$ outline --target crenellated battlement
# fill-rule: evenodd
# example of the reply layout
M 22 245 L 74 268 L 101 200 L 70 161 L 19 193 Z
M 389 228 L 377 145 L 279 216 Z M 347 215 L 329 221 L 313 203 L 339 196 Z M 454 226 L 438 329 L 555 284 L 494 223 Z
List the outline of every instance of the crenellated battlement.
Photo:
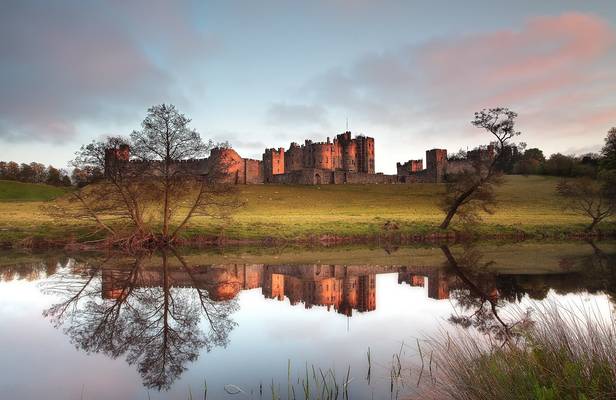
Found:
M 227 181 L 236 184 L 265 183 L 316 184 L 335 183 L 410 183 L 429 182 L 438 183 L 444 180 L 448 170 L 447 153 L 446 149 L 433 149 L 426 151 L 425 166 L 423 159 L 411 160 L 396 164 L 397 175 L 387 175 L 375 172 L 375 147 L 374 138 L 363 135 L 352 136 L 351 131 L 346 131 L 332 138 L 328 137 L 325 141 L 313 141 L 305 138 L 303 145 L 293 141 L 286 150 L 282 147 L 264 149 L 261 160 L 242 158 L 234 149 L 225 147 L 212 149 L 209 158 L 179 160 L 175 164 L 191 173 L 208 174 L 208 164 L 215 162 L 222 162 L 226 171 Z M 116 148 L 107 149 L 105 154 L 106 173 L 108 168 L 119 163 L 144 164 L 137 160 L 131 160 L 129 145 L 121 145 Z M 475 153 L 469 152 L 469 157 L 485 158 L 493 154 L 493 149 L 489 146 Z M 451 173 L 466 167 L 452 164 Z

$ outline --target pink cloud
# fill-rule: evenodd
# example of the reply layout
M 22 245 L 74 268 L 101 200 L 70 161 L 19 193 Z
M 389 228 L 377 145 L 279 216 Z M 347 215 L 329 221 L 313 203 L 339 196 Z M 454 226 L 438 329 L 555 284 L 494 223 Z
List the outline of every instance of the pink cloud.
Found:
M 353 115 L 358 115 L 377 132 L 380 126 L 391 132 L 409 132 L 409 143 L 430 139 L 434 145 L 443 146 L 454 141 L 462 145 L 476 145 L 478 140 L 485 140 L 484 135 L 468 123 L 474 112 L 485 107 L 507 106 L 520 114 L 519 127 L 525 134 L 519 139 L 535 146 L 543 146 L 547 153 L 575 147 L 582 141 L 600 143 L 609 127 L 616 124 L 616 74 L 615 29 L 606 20 L 596 15 L 569 12 L 561 15 L 530 18 L 517 27 L 459 36 L 446 36 L 420 44 L 403 46 L 376 54 L 368 54 L 352 63 L 325 72 L 301 87 L 301 94 L 310 94 L 309 102 L 327 107 L 337 107 Z M 391 142 L 399 142 L 400 133 Z
M 608 54 L 614 42 L 615 34 L 607 22 L 597 16 L 575 13 L 569 13 L 554 17 L 537 17 L 530 20 L 519 30 L 505 30 L 469 36 L 458 39 L 443 39 L 434 41 L 422 47 L 418 53 L 420 67 L 427 74 L 429 86 L 438 93 L 447 96 L 456 90 L 465 93 L 464 102 L 470 108 L 490 104 L 517 103 L 555 95 L 567 89 L 594 85 L 600 73 L 605 75 L 607 71 L 596 68 L 596 64 Z M 444 107 L 448 107 L 447 101 L 442 101 Z M 474 101 L 469 104 L 469 96 Z

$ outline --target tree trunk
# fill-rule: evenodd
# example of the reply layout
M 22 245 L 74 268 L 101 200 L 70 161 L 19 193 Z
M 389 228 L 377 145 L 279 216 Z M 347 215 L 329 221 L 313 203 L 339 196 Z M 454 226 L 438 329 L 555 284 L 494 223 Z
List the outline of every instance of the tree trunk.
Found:
M 164 206 L 163 217 L 163 240 L 166 242 L 168 238 L 169 212 L 169 196 L 168 177 L 165 177 L 164 196 L 164 201 L 163 208 Z
M 168 243 L 169 229 L 169 191 L 170 193 L 169 183 L 171 162 L 170 135 L 169 120 L 165 118 L 165 139 L 166 143 L 164 164 L 164 204 L 163 227 L 163 239 L 165 243 Z
M 446 229 L 457 212 L 458 209 L 469 196 L 472 195 L 475 190 L 481 186 L 482 182 L 472 187 L 464 193 L 457 198 L 449 209 L 446 216 L 444 220 L 440 226 L 440 229 Z
M 466 199 L 474 193 L 474 192 L 488 181 L 489 181 L 492 176 L 494 172 L 494 169 L 500 157 L 500 153 L 491 163 L 488 169 L 485 177 L 480 177 L 479 181 L 468 190 L 462 194 L 457 198 L 449 209 L 445 218 L 439 227 L 442 229 L 446 229 L 457 212 L 458 208 L 463 204 Z M 481 174 L 481 170 L 479 170 L 479 174 Z
M 593 218 L 593 219 L 592 223 L 584 230 L 588 233 L 592 233 L 594 230 L 596 226 L 601 220 L 602 219 L 597 218 Z
M 449 210 L 445 218 L 439 227 L 441 229 L 446 229 L 449 225 L 450 224 L 452 219 L 455 215 L 459 206 L 455 204 L 455 209 L 453 205 Z
M 191 208 L 182 222 L 175 228 L 168 241 L 173 242 L 176 238 L 178 234 L 192 217 L 196 209 L 201 206 L 201 199 L 203 194 L 205 190 L 205 184 L 202 180 L 200 189 L 197 197 Z

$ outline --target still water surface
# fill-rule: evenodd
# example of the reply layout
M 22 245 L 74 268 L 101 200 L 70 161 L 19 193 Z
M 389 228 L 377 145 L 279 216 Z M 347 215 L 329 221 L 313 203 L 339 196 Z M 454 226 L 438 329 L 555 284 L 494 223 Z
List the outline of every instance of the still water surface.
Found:
M 498 322 L 479 310 L 492 300 L 504 314 L 508 308 L 553 300 L 573 304 L 592 304 L 601 309 L 612 309 L 616 282 L 616 243 L 609 242 L 566 244 L 518 244 L 473 246 L 380 248 L 293 249 L 280 250 L 250 249 L 169 252 L 133 257 L 115 254 L 73 253 L 32 254 L 13 252 L 0 253 L 0 399 L 177 399 L 202 398 L 207 381 L 208 398 L 272 398 L 272 389 L 284 399 L 293 388 L 297 398 L 304 398 L 303 384 L 322 373 L 342 387 L 348 373 L 350 399 L 404 398 L 416 388 L 417 342 L 443 329 L 471 325 L 487 330 Z M 402 372 L 392 387 L 391 370 L 400 367 Z M 368 350 L 371 360 L 368 380 Z M 396 353 L 402 365 L 396 365 Z

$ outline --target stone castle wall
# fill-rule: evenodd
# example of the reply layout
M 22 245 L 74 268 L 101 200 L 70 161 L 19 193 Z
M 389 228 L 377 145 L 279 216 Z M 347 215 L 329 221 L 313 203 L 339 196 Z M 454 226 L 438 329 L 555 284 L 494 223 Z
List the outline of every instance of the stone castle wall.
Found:
M 291 173 L 306 169 L 317 169 L 329 171 L 340 171 L 373 174 L 375 173 L 375 166 L 374 139 L 363 136 L 352 137 L 350 132 L 346 132 L 335 137 L 332 142 L 328 137 L 326 142 L 313 142 L 307 139 L 302 146 L 292 142 L 288 150 L 278 149 L 266 149 L 263 155 L 264 171 L 265 182 L 274 181 L 274 175 Z M 283 164 L 278 160 L 284 160 Z
M 285 152 L 284 167 L 284 171 L 290 172 L 293 171 L 300 171 L 303 167 L 303 151 L 301 147 L 296 143 L 291 143 L 290 149 Z
M 448 168 L 447 151 L 442 149 L 434 149 L 426 151 L 426 168 L 423 170 L 423 160 L 410 160 L 404 163 L 397 163 L 397 175 L 388 175 L 375 172 L 375 154 L 374 139 L 366 136 L 352 137 L 349 131 L 336 136 L 333 141 L 317 142 L 306 140 L 303 145 L 292 143 L 287 151 L 283 148 L 265 150 L 261 160 L 256 160 L 243 158 L 232 148 L 221 148 L 213 149 L 209 158 L 177 162 L 193 174 L 208 175 L 214 161 L 223 164 L 227 183 L 238 184 L 256 184 L 265 183 L 313 185 L 318 184 L 382 184 L 439 183 L 444 181 L 447 173 L 454 173 L 468 167 L 469 163 L 450 162 Z M 109 149 L 106 153 L 106 165 L 121 162 L 130 162 L 130 154 L 128 146 L 121 146 L 116 149 Z
M 404 163 L 397 163 L 397 175 L 402 176 L 407 176 L 412 173 L 419 172 L 423 170 L 423 159 L 417 160 L 410 160 Z
M 243 159 L 244 163 L 244 184 L 257 184 L 264 183 L 263 168 L 263 164 L 261 160 Z
M 263 155 L 262 168 L 263 172 L 262 173 L 263 178 L 262 183 L 269 183 L 272 181 L 272 177 L 275 175 L 283 174 L 285 170 L 285 152 L 283 147 L 278 149 L 266 149 Z
M 464 171 L 472 169 L 472 162 L 468 160 L 449 160 L 447 163 L 447 174 L 455 174 L 460 173 Z
M 223 149 L 213 149 L 209 158 L 204 160 L 205 162 L 201 170 L 202 175 L 207 175 L 208 162 L 215 160 L 220 163 L 226 171 L 226 176 L 223 180 L 227 183 L 238 184 L 254 184 L 263 183 L 263 161 L 243 158 L 234 150 L 229 148 Z M 195 160 L 192 162 L 198 162 L 202 160 Z

